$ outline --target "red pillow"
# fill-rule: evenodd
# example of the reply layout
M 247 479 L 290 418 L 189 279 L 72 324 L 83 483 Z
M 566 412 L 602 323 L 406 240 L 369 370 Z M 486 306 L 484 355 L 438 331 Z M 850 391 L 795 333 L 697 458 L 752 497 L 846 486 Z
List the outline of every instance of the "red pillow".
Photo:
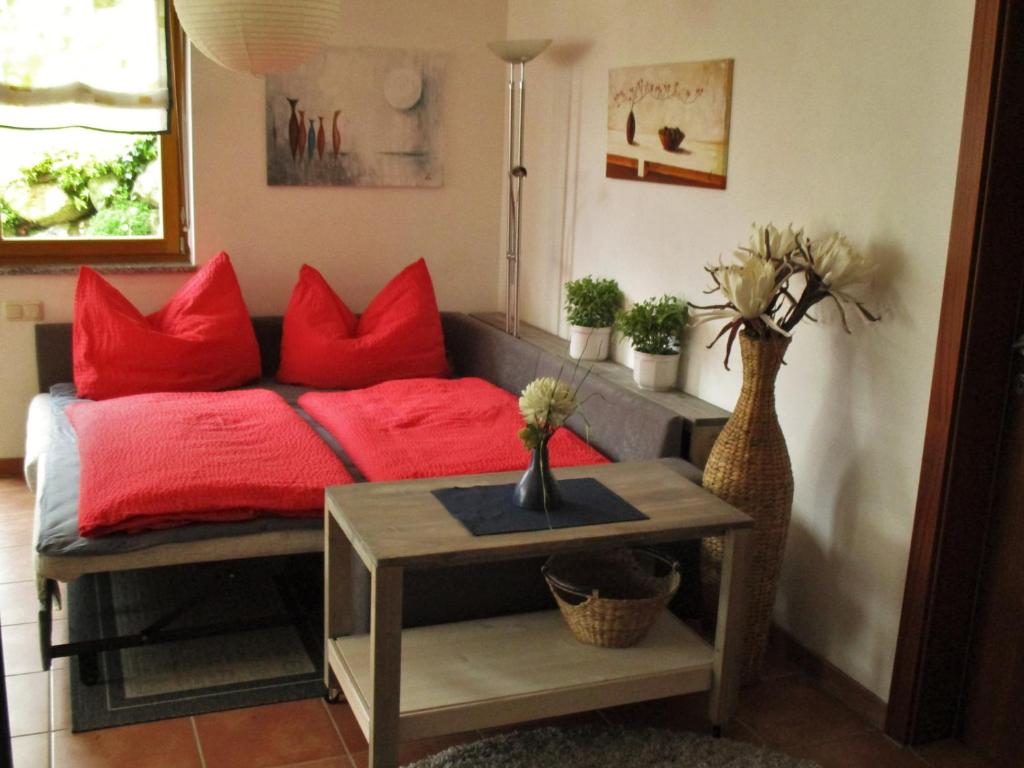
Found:
M 91 268 L 81 267 L 75 297 L 73 333 L 74 379 L 79 396 L 97 400 L 140 393 L 178 391 L 209 391 L 233 387 L 260 377 L 260 354 L 253 327 L 228 255 L 222 252 L 195 274 L 160 311 L 145 317 L 115 288 Z
M 448 372 L 442 328 L 431 279 L 424 260 L 420 259 L 403 270 L 380 291 L 358 319 L 314 268 L 304 264 L 284 317 L 280 367 L 276 378 L 281 382 L 325 388 L 354 389 L 393 379 L 446 376 Z

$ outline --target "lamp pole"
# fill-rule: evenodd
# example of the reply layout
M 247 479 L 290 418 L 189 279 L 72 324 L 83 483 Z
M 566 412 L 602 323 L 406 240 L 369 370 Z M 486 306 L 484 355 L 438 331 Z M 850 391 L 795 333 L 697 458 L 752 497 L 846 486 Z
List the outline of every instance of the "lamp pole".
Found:
M 519 293 L 521 266 L 520 249 L 522 226 L 522 206 L 523 182 L 527 175 L 523 154 L 525 119 L 525 64 L 549 46 L 551 40 L 518 40 L 488 43 L 488 47 L 500 58 L 508 64 L 508 161 L 507 170 L 508 188 L 506 250 L 506 287 L 505 332 L 511 335 L 519 337 Z

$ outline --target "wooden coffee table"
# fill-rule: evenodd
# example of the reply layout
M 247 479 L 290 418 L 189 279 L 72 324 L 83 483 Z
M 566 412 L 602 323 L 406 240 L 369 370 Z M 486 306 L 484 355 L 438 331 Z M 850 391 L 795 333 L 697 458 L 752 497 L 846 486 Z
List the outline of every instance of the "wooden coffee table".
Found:
M 737 654 L 742 640 L 743 601 L 750 518 L 688 481 L 676 471 L 676 459 L 559 469 L 558 478 L 594 477 L 649 516 L 648 520 L 474 537 L 429 492 L 443 487 L 514 483 L 521 472 L 338 486 L 327 489 L 325 525 L 325 677 L 329 689 L 341 689 L 369 743 L 371 768 L 394 768 L 400 742 L 706 690 L 710 692 L 709 719 L 719 729 L 735 711 L 738 686 Z M 656 544 L 724 534 L 725 550 L 714 647 L 706 642 L 666 610 L 644 641 L 628 649 L 597 648 L 575 641 L 557 610 L 402 630 L 402 577 L 414 578 L 417 569 L 508 560 L 611 547 Z M 354 549 L 371 573 L 370 635 L 351 635 L 351 554 Z

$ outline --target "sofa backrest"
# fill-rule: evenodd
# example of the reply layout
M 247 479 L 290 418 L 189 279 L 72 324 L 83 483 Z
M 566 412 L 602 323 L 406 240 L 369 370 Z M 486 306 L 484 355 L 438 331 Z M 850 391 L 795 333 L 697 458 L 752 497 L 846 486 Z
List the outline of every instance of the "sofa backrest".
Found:
M 72 342 L 72 325 L 68 323 L 44 323 L 35 325 L 35 343 L 39 392 L 46 392 L 54 384 L 73 381 Z M 280 359 L 280 348 L 283 320 L 280 316 L 252 317 L 254 329 L 260 349 L 263 375 L 272 377 L 276 372 Z
M 575 415 L 568 425 L 578 434 L 585 436 L 589 431 L 589 441 L 605 455 L 617 461 L 682 456 L 684 421 L 678 413 L 598 376 L 588 376 L 579 391 L 579 399 L 584 402 L 581 415 Z M 452 313 L 444 316 L 444 331 L 449 354 L 456 372 L 460 375 L 481 377 L 517 394 L 535 377 L 546 376 L 568 378 L 573 374 L 574 363 L 468 315 Z M 574 371 L 578 381 L 586 372 L 585 362 Z
M 681 456 L 684 422 L 679 415 L 656 403 L 598 377 L 588 377 L 580 391 L 586 423 L 579 414 L 569 424 L 579 435 L 586 435 L 589 421 L 589 441 L 604 454 L 617 461 Z M 456 374 L 483 378 L 517 395 L 536 376 L 571 375 L 572 363 L 465 314 L 443 312 L 442 323 L 448 355 Z M 35 326 L 39 391 L 46 392 L 53 384 L 73 381 L 71 323 L 46 323 Z M 279 365 L 282 320 L 280 316 L 253 317 L 253 325 L 260 348 L 264 376 L 273 377 Z M 582 375 L 585 369 L 581 366 L 576 375 Z

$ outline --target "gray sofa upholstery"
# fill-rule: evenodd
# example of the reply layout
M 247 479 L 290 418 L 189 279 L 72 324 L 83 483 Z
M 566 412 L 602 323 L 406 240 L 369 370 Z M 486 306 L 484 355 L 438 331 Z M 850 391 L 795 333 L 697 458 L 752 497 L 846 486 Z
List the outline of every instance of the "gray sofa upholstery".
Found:
M 598 377 L 587 376 L 578 394 L 585 403 L 583 410 L 591 427 L 589 437 L 591 444 L 613 460 L 620 461 L 679 456 L 684 421 L 674 412 Z M 573 375 L 574 364 L 513 337 L 475 318 L 463 314 L 447 313 L 443 316 L 446 344 L 454 371 L 459 375 L 480 377 L 516 394 L 537 376 Z M 585 435 L 585 424 L 579 415 L 568 424 L 579 434 Z M 582 365 L 575 373 L 577 380 L 585 376 L 586 370 Z M 699 483 L 701 473 L 693 467 L 692 477 Z
M 475 566 L 424 571 L 405 581 L 405 624 L 410 626 L 548 608 L 552 602 L 540 574 L 540 561 L 516 561 L 499 565 Z M 684 421 L 674 412 L 598 377 L 588 377 L 580 390 L 589 427 L 591 444 L 615 461 L 679 457 Z M 456 375 L 480 377 L 517 394 L 536 376 L 570 374 L 573 364 L 462 313 L 441 313 L 448 358 Z M 41 324 L 36 326 L 37 373 L 40 391 L 48 391 L 52 385 L 73 380 L 71 324 Z M 684 586 L 672 607 L 681 615 L 695 615 L 699 604 L 696 547 L 691 542 L 671 549 L 683 564 Z M 279 364 L 282 317 L 254 317 L 253 322 L 262 357 L 263 375 L 273 377 Z M 675 469 L 698 484 L 701 480 L 701 471 L 680 459 Z M 578 415 L 568 426 L 584 435 L 584 424 Z

